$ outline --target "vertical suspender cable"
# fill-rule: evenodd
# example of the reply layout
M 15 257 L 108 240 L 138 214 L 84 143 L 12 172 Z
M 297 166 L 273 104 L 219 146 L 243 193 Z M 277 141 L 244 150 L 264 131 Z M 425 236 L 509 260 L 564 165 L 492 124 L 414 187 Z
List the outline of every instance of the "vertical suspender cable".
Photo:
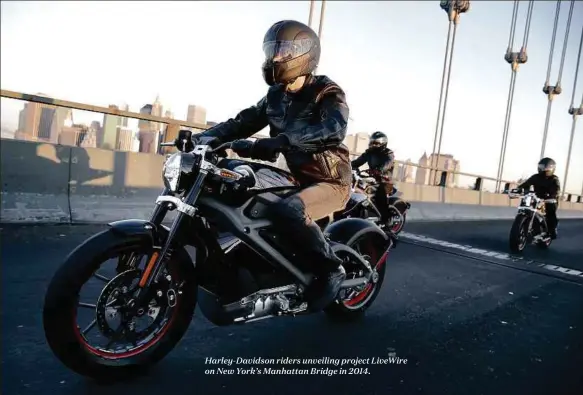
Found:
M 320 15 L 320 19 L 318 31 L 318 36 L 320 39 L 321 41 L 322 32 L 324 17 L 326 2 L 326 0 L 322 0 L 321 10 Z
M 503 175 L 503 170 L 505 162 L 505 157 L 507 146 L 510 124 L 513 102 L 514 95 L 517 77 L 517 72 L 520 64 L 526 63 L 527 59 L 527 48 L 534 5 L 534 1 L 530 1 L 528 6 L 523 40 L 523 44 L 520 51 L 514 54 L 513 59 L 512 70 L 514 78 L 511 78 L 511 87 L 507 111 L 506 127 L 501 158 L 501 162 L 499 178 L 499 185 L 501 186 Z
M 502 164 L 502 160 L 506 138 L 507 122 L 510 110 L 510 106 L 511 102 L 510 99 L 513 95 L 513 91 L 515 75 L 514 69 L 511 74 L 511 78 L 509 86 L 509 91 L 508 95 L 506 112 L 503 131 L 501 151 L 500 152 L 496 185 L 496 192 L 499 188 L 499 181 L 501 178 L 500 171 Z M 517 18 L 518 16 L 519 0 L 515 0 L 514 3 L 513 12 L 511 20 L 511 24 L 509 36 L 509 41 L 506 53 L 505 59 L 507 60 L 512 53 L 514 46 L 514 42 L 516 27 Z
M 454 50 L 456 34 L 457 30 L 458 23 L 457 18 L 454 21 L 454 27 L 452 36 L 452 40 L 451 49 L 449 57 L 449 65 L 446 84 L 445 89 L 445 93 L 443 103 L 443 110 L 441 118 L 441 123 L 439 135 L 438 148 L 436 159 L 436 168 L 441 154 L 442 139 L 447 106 L 450 81 L 452 66 L 452 62 Z M 434 174 L 434 178 L 433 185 L 435 185 L 437 181 L 437 168 Z
M 438 159 L 435 158 L 435 154 L 437 146 L 437 141 L 439 129 L 443 99 L 444 88 L 447 71 L 447 64 L 450 45 L 453 20 L 454 19 L 450 18 L 447 36 L 447 40 L 444 58 L 443 71 L 441 82 L 438 110 L 436 123 L 432 153 L 431 158 L 430 169 L 431 167 L 430 176 L 430 180 L 434 180 L 433 181 L 432 185 L 435 185 L 435 174 L 431 174 L 437 172 L 436 167 L 437 169 Z
M 440 7 L 448 13 L 448 19 L 449 23 L 447 39 L 446 50 L 444 57 L 444 65 L 442 78 L 438 112 L 435 131 L 431 163 L 430 179 L 433 179 L 432 185 L 436 185 L 437 174 L 438 170 L 445 115 L 447 106 L 447 102 L 451 72 L 451 64 L 453 56 L 457 26 L 459 23 L 460 14 L 468 11 L 470 7 L 470 2 L 466 0 L 451 0 L 447 1 L 441 0 Z M 437 157 L 435 152 L 436 144 L 438 150 Z M 437 137 L 439 131 L 439 144 Z M 453 36 L 451 29 L 453 24 Z M 445 79 L 447 69 L 447 80 Z M 450 45 L 450 35 L 451 37 L 451 48 Z M 433 177 L 431 177 L 431 172 L 433 172 Z M 439 127 L 441 119 L 441 128 Z
M 543 136 L 540 154 L 540 158 L 543 158 L 545 152 L 551 113 L 552 109 L 552 103 L 555 96 L 562 93 L 562 89 L 560 84 L 565 60 L 572 17 L 574 5 L 574 0 L 571 0 L 563 45 L 563 48 L 557 83 L 553 86 L 549 86 L 549 81 L 552 65 L 552 59 L 553 55 L 560 9 L 560 1 L 558 1 L 552 39 L 546 80 L 542 91 L 547 94 L 548 100 L 547 110 L 545 120 L 545 124 L 543 132 Z
M 313 17 L 313 13 L 315 4 L 315 0 L 310 0 L 310 8 L 309 15 L 308 26 L 312 26 Z
M 511 114 L 518 69 L 520 64 L 526 63 L 528 59 L 527 52 L 527 48 L 534 5 L 534 0 L 530 0 L 527 12 L 522 49 L 518 52 L 512 52 L 513 47 L 517 16 L 518 6 L 518 0 L 515 0 L 515 8 L 513 12 L 513 18 L 511 22 L 511 27 L 509 45 L 504 59 L 510 64 L 512 68 L 505 120 L 498 169 L 496 185 L 496 192 L 499 192 L 502 181 L 504 164 L 510 124 Z
M 583 27 L 582 29 L 577 59 L 573 89 L 571 103 L 569 108 L 569 112 L 573 117 L 572 126 L 571 130 L 566 163 L 565 170 L 565 174 L 563 180 L 563 191 L 565 191 L 567 184 L 568 174 L 573 142 L 577 116 L 583 114 L 583 95 L 578 109 L 574 108 L 574 102 L 576 91 L 577 81 L 581 57 L 583 42 Z M 583 190 L 582 193 L 583 196 Z
M 566 56 L 567 47 L 571 24 L 575 0 L 571 0 L 571 4 L 570 6 L 566 29 L 563 48 L 558 76 L 557 87 L 560 86 L 564 64 Z

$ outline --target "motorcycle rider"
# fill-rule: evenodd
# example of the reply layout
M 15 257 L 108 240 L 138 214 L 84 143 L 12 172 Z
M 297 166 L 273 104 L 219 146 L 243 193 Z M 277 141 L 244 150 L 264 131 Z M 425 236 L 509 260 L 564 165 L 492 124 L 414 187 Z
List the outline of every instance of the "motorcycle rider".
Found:
M 301 190 L 271 206 L 271 218 L 280 233 L 286 234 L 311 263 L 315 279 L 306 290 L 305 296 L 311 311 L 321 310 L 334 300 L 346 275 L 341 259 L 337 257 L 315 221 L 345 207 L 349 199 L 351 191 L 351 172 L 348 148 L 342 144 L 345 137 L 349 112 L 344 91 L 326 76 L 313 74 L 320 60 L 320 41 L 316 33 L 305 24 L 291 20 L 283 20 L 272 25 L 264 36 L 263 45 L 265 60 L 262 66 L 264 80 L 270 86 L 266 95 L 255 105 L 241 111 L 238 115 L 199 134 L 193 139 L 210 138 L 213 145 L 250 137 L 265 127 L 270 126 L 270 138 L 257 139 L 250 150 L 248 142 L 238 144 L 234 142 L 231 147 L 239 156 L 271 161 L 275 161 L 279 152 L 283 153 L 290 171 L 299 183 Z
M 537 196 L 544 199 L 558 199 L 560 188 L 560 183 L 559 178 L 555 175 L 556 163 L 552 158 L 544 157 L 538 163 L 538 173 L 533 175 L 517 187 L 517 189 L 528 189 L 532 185 Z M 558 204 L 552 203 L 545 203 L 546 220 L 550 234 L 551 239 L 556 239 L 557 235 L 558 219 L 556 213 Z
M 369 137 L 369 148 L 361 155 L 356 159 L 351 162 L 352 168 L 357 169 L 366 163 L 369 168 L 369 174 L 376 180 L 379 185 L 376 190 L 374 198 L 375 204 L 381 215 L 381 223 L 384 224 L 388 223 L 390 214 L 389 212 L 387 195 L 391 195 L 393 191 L 393 187 L 392 176 L 394 168 L 394 152 L 387 147 L 388 139 L 386 134 L 380 131 L 376 131 Z

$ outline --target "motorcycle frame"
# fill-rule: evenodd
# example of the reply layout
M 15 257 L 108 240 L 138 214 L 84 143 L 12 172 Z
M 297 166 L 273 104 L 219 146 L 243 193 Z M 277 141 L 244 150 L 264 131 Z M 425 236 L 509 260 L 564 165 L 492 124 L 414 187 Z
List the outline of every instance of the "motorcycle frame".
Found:
M 199 196 L 205 181 L 209 174 L 217 174 L 221 169 L 206 160 L 206 154 L 211 148 L 207 146 L 196 146 L 193 153 L 200 156 L 199 172 L 194 183 L 182 201 L 166 186 L 156 201 L 156 206 L 149 221 L 139 220 L 127 220 L 110 223 L 112 228 L 123 233 L 147 233 L 153 242 L 161 251 L 156 258 L 149 263 L 144 273 L 147 277 L 143 289 L 148 288 L 152 283 L 157 281 L 164 267 L 164 258 L 168 255 L 176 236 L 189 219 L 192 230 L 192 243 L 184 243 L 183 246 L 192 244 L 197 250 L 196 267 L 209 258 L 220 257 L 224 252 L 217 240 L 204 223 L 199 211 L 205 211 L 204 217 L 209 217 L 223 228 L 228 229 L 239 240 L 243 242 L 272 265 L 283 267 L 303 286 L 308 286 L 314 277 L 310 274 L 303 272 L 280 252 L 269 244 L 258 232 L 262 229 L 269 228 L 273 223 L 267 219 L 251 219 L 245 215 L 245 210 L 256 200 L 260 202 L 273 203 L 280 199 L 273 191 L 292 190 L 298 187 L 276 187 L 262 190 L 252 196 L 242 205 L 238 207 L 229 206 L 211 198 Z M 386 259 L 387 253 L 395 241 L 368 221 L 353 218 L 335 222 L 325 229 L 330 238 L 336 241 L 332 246 L 335 252 L 344 251 L 349 253 L 367 269 L 363 277 L 345 280 L 341 285 L 342 289 L 351 288 L 366 285 L 373 274 L 372 266 L 355 251 L 347 245 L 366 232 L 372 232 L 383 241 L 385 252 L 380 259 Z M 178 213 L 168 229 L 161 224 L 167 213 L 175 209 Z M 167 236 L 159 234 L 161 229 Z M 140 296 L 140 289 L 136 297 Z
M 535 218 L 539 219 L 544 226 L 546 231 L 548 232 L 548 225 L 546 220 L 546 216 L 542 213 L 540 208 L 541 204 L 550 203 L 556 203 L 556 199 L 542 199 L 537 196 L 533 191 L 531 191 L 523 195 L 509 193 L 509 198 L 513 198 L 520 197 L 522 203 L 528 196 L 535 201 L 535 207 L 530 206 L 519 206 L 517 215 L 523 215 L 529 217 L 528 235 L 531 235 L 533 223 Z
M 374 218 L 369 218 L 372 222 L 380 221 L 381 216 L 380 212 L 373 201 L 369 193 L 366 193 L 366 191 L 358 187 L 359 181 L 366 179 L 360 176 L 353 170 L 353 175 L 355 179 L 353 183 L 352 192 L 364 195 L 367 199 L 363 199 L 356 204 L 351 208 L 341 213 L 343 216 L 346 215 L 354 210 L 358 207 L 363 205 L 364 202 L 368 202 L 369 206 L 373 208 L 375 212 L 378 217 Z M 404 216 L 402 212 L 393 204 L 398 201 L 402 201 L 406 204 L 407 208 L 405 209 L 405 213 L 410 207 L 410 203 L 406 202 L 398 197 L 394 196 L 387 196 L 387 200 L 388 210 L 392 209 L 396 212 L 399 217 L 399 221 L 402 222 L 404 221 Z M 375 190 L 379 187 L 378 183 L 371 183 L 368 185 Z

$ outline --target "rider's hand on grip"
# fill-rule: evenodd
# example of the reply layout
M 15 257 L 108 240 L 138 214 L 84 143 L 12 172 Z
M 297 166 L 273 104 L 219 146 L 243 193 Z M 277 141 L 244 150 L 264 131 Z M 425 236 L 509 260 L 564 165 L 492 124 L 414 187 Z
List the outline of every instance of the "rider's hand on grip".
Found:
M 252 153 L 253 142 L 249 140 L 236 140 L 231 143 L 231 148 L 238 156 L 246 158 L 251 157 Z
M 253 145 L 251 151 L 251 157 L 255 159 L 264 160 L 274 162 L 276 161 L 279 153 L 289 148 L 289 140 L 284 135 L 280 135 L 274 138 L 268 138 L 257 140 Z

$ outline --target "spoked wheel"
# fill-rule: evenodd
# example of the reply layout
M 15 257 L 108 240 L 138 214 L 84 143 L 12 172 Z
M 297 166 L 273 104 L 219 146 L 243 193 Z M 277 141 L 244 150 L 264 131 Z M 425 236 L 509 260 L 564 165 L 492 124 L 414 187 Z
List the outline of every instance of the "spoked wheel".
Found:
M 402 219 L 398 213 L 392 213 L 393 215 L 392 220 L 392 224 L 390 228 L 392 233 L 396 235 L 400 233 L 404 227 L 406 220 L 406 213 L 402 214 Z
M 365 235 L 348 246 L 357 252 L 374 267 L 376 267 L 376 272 L 369 283 L 364 286 L 356 288 L 341 290 L 336 301 L 326 308 L 325 311 L 332 319 L 349 320 L 360 318 L 364 313 L 372 304 L 380 292 L 383 283 L 386 270 L 386 256 L 387 252 L 379 250 L 378 246 L 370 236 Z M 364 270 L 360 265 L 353 263 L 348 263 L 345 267 L 347 274 L 347 279 L 351 279 L 360 277 L 364 274 Z M 339 252 L 338 257 L 342 257 Z
M 138 283 L 148 262 L 157 255 L 157 251 L 138 240 L 121 239 L 110 232 L 104 232 L 91 239 L 71 254 L 52 280 L 46 296 L 43 316 L 46 338 L 52 350 L 65 365 L 78 373 L 98 379 L 116 379 L 141 370 L 163 358 L 177 343 L 184 334 L 192 318 L 196 302 L 196 288 L 192 269 L 182 261 L 183 257 L 178 252 L 169 262 L 161 280 L 149 289 L 142 289 L 145 298 L 136 298 Z
M 516 217 L 512 226 L 509 237 L 509 244 L 510 248 L 513 253 L 521 253 L 524 249 L 528 241 L 528 230 L 529 218 L 523 215 L 521 215 Z

